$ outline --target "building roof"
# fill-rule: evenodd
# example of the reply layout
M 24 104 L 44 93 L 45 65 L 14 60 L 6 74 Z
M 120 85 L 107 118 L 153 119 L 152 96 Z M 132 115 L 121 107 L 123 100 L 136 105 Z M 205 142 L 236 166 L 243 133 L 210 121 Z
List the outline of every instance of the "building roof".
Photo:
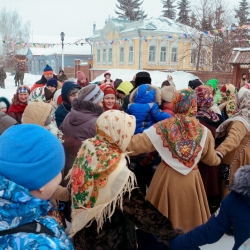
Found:
M 107 30 L 105 29 L 111 24 L 123 37 L 127 33 L 139 30 L 147 30 L 152 32 L 152 35 L 159 33 L 167 32 L 171 34 L 190 34 L 196 32 L 197 32 L 197 30 L 193 28 L 186 25 L 184 25 L 174 20 L 164 17 L 156 17 L 158 18 L 142 19 L 141 19 L 137 21 L 132 21 L 115 18 L 110 18 L 103 29 L 98 31 L 96 30 L 94 31 L 94 35 L 89 38 L 91 39 L 95 39 L 101 37 L 102 35 L 103 30 Z
M 229 63 L 234 64 L 250 64 L 250 48 L 234 48 L 232 52 L 231 57 L 229 59 Z
M 64 46 L 64 55 L 90 55 L 91 53 L 91 48 L 89 44 L 84 44 L 82 45 L 84 46 L 72 44 L 74 45 L 68 45 Z M 62 54 L 62 50 L 61 45 L 60 46 L 56 46 L 48 48 L 29 48 L 32 54 L 35 55 L 42 55 L 46 56 L 55 54 L 60 55 Z

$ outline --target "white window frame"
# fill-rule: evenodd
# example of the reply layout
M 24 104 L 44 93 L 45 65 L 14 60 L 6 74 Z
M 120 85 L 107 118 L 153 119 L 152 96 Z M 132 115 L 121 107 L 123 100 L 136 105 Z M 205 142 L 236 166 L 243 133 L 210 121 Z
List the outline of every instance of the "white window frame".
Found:
M 128 62 L 130 63 L 134 61 L 134 46 L 128 46 Z
M 102 49 L 102 64 L 106 64 L 107 62 L 107 48 L 105 47 L 103 48 Z
M 201 48 L 200 55 L 200 65 L 202 65 L 204 67 L 206 64 L 206 58 L 207 54 L 205 49 L 203 48 Z
M 112 64 L 113 58 L 113 50 L 112 46 L 108 48 L 108 64 Z M 110 52 L 111 50 L 111 54 Z M 111 55 L 111 56 L 110 57 L 110 55 Z
M 149 46 L 148 61 L 149 63 L 153 63 L 156 62 L 156 46 L 155 45 L 151 45 Z
M 101 49 L 99 48 L 97 48 L 97 52 L 96 63 L 99 64 L 100 64 L 101 60 Z
M 173 65 L 178 65 L 178 53 L 179 51 L 178 44 L 179 43 L 176 42 L 172 43 L 170 53 L 171 51 L 170 58 L 170 64 Z M 171 60 L 173 59 L 173 53 L 177 54 L 176 55 L 176 61 Z M 176 52 L 173 52 L 173 49 L 176 49 Z
M 125 56 L 124 51 L 124 46 L 120 46 L 119 49 L 119 64 L 122 65 L 124 64 L 124 54 Z M 122 57 L 121 56 L 122 53 Z M 122 49 L 122 52 L 121 51 Z
M 149 43 L 148 41 L 148 65 L 155 66 L 157 65 L 158 59 L 158 46 L 157 41 L 156 39 L 152 39 Z M 153 47 L 155 48 L 154 53 L 153 50 L 150 49 Z M 155 60 L 149 60 L 150 58 L 153 59 Z M 151 57 L 154 56 L 154 58 Z

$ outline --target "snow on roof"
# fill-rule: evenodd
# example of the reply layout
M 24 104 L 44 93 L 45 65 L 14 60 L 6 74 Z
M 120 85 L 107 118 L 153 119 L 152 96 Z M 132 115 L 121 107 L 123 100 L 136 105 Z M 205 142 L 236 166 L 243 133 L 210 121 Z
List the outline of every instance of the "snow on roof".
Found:
M 185 72 L 181 71 L 168 72 L 154 71 L 146 71 L 150 74 L 152 81 L 152 85 L 154 85 L 158 87 L 161 87 L 162 82 L 166 80 L 167 80 L 167 76 L 170 75 L 172 76 L 177 89 L 181 89 L 186 88 L 188 87 L 188 83 L 190 80 L 199 79 L 198 77 L 190 73 Z M 110 69 L 112 70 L 108 70 L 111 74 L 111 79 L 115 80 L 117 78 L 121 79 L 124 81 L 131 81 L 136 73 L 140 72 L 141 70 L 118 69 Z M 101 75 L 95 78 L 92 82 L 93 83 L 98 82 L 104 80 L 103 72 Z
M 138 24 L 138 26 L 134 25 L 137 23 L 125 24 L 126 28 L 120 32 L 122 33 L 134 30 L 142 29 L 143 30 L 148 30 L 164 32 L 179 33 L 189 33 L 196 32 L 198 31 L 186 25 L 184 25 L 180 23 L 165 17 L 160 17 L 156 18 L 153 18 L 136 21 Z
M 68 45 L 64 46 L 64 55 L 90 55 L 91 53 L 91 48 L 89 44 L 78 45 L 72 44 L 74 45 Z M 58 54 L 58 55 L 62 54 L 62 50 L 61 45 L 60 46 L 56 46 L 48 48 L 30 48 L 31 51 L 33 55 L 49 55 Z
M 232 50 L 237 51 L 250 51 L 250 50 L 249 46 L 248 48 L 235 48 Z

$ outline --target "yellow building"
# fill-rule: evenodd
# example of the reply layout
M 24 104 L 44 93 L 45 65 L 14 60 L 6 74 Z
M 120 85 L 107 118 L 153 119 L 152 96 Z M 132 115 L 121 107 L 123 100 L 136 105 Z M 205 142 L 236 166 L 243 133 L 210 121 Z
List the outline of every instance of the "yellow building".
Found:
M 114 18 L 109 18 L 102 30 L 95 30 L 95 25 L 93 31 L 94 35 L 88 39 L 93 43 L 93 70 L 98 72 L 110 69 L 124 69 L 147 70 L 195 70 L 197 65 L 197 56 L 199 53 L 199 69 L 206 70 L 210 70 L 210 63 L 211 59 L 209 47 L 205 45 L 207 39 L 203 38 L 201 46 L 199 33 L 190 27 L 181 24 L 173 20 L 164 17 L 145 19 L 137 21 L 131 21 Z M 194 35 L 187 35 L 192 33 Z

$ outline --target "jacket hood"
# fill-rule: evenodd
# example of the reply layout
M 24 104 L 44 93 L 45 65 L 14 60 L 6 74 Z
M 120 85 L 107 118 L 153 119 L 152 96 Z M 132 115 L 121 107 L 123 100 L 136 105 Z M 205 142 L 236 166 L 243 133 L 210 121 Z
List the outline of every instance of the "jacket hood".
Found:
M 250 197 L 250 165 L 246 165 L 239 168 L 235 173 L 233 178 L 233 182 L 231 186 L 229 186 L 229 188 L 230 190 L 242 195 L 247 196 L 249 199 Z
M 68 98 L 68 93 L 71 89 L 76 88 L 82 89 L 81 88 L 81 86 L 71 81 L 66 81 L 63 85 L 61 93 L 63 102 L 64 102 L 70 105 L 70 102 Z
M 128 81 L 124 82 L 120 83 L 120 84 L 117 89 L 118 90 L 119 90 L 125 93 L 125 95 L 128 95 L 130 92 L 134 87 L 132 83 Z
M 10 105 L 10 103 L 7 98 L 3 97 L 0 97 L 0 102 L 4 102 L 6 104 L 7 108 L 7 111 L 9 109 Z
M 18 124 L 17 121 L 10 116 L 6 114 L 5 113 L 0 111 L 0 135 L 7 129 L 12 126 L 16 124 Z
M 139 87 L 132 91 L 131 95 L 130 96 L 130 102 L 133 103 L 148 103 L 155 102 L 159 105 L 161 105 L 161 90 L 158 88 L 154 86 L 147 84 L 142 84 L 144 85 L 140 85 Z
M 28 104 L 24 111 L 22 120 L 24 124 L 36 124 L 42 126 L 44 126 L 46 121 L 52 110 L 52 106 L 49 104 L 38 101 L 35 101 Z
M 90 102 L 83 101 L 78 99 L 75 99 L 72 104 L 72 108 L 69 114 L 68 113 L 69 119 L 69 123 L 70 123 L 75 126 L 77 126 L 85 123 L 94 118 L 98 118 L 103 112 L 103 108 L 97 105 Z

